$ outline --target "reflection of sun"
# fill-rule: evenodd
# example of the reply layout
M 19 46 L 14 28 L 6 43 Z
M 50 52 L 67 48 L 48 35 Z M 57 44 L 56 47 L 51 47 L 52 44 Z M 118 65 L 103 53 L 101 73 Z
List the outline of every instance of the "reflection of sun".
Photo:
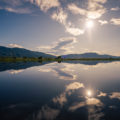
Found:
M 86 27 L 88 28 L 92 28 L 94 26 L 94 22 L 92 20 L 88 20 L 86 23 Z
M 91 97 L 92 95 L 92 91 L 91 90 L 87 90 L 86 94 L 87 94 L 88 97 Z

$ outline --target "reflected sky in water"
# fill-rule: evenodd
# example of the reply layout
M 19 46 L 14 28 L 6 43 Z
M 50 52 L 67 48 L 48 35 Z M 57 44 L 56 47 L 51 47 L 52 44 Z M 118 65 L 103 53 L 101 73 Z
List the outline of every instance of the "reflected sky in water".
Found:
M 120 118 L 119 114 L 120 112 L 120 62 L 112 62 L 108 63 L 102 62 L 101 63 L 94 61 L 96 62 L 74 62 L 68 61 L 70 62 L 58 63 L 16 63 L 0 63 L 0 119 L 3 120 L 81 120 L 119 120 Z

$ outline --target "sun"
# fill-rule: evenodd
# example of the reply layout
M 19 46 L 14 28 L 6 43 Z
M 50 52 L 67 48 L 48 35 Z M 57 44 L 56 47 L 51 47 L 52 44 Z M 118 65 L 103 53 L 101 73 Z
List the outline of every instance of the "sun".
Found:
M 94 24 L 95 23 L 91 20 L 88 20 L 86 23 L 86 27 L 89 28 L 93 28 Z

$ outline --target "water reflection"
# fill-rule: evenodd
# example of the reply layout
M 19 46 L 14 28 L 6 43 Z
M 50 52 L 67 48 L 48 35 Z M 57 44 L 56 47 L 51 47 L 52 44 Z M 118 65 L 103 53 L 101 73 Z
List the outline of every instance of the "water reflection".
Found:
M 86 64 L 85 65 L 78 61 L 74 65 L 73 62 L 65 63 L 35 63 L 0 63 L 0 105 L 0 119 L 3 120 L 62 120 L 79 120 L 77 119 L 86 120 L 120 120 L 119 112 L 120 113 L 120 71 L 120 63 L 118 62 L 107 63 L 91 64 L 92 65 Z

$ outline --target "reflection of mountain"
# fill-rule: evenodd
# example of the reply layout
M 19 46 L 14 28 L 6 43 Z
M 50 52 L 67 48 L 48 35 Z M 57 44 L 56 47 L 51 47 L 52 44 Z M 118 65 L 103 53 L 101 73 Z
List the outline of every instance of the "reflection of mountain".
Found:
M 85 53 L 81 54 L 72 54 L 64 55 L 61 57 L 66 58 L 71 58 L 75 59 L 82 58 L 117 58 L 117 56 L 105 55 L 107 54 L 102 55 L 95 53 Z
M 23 48 L 9 48 L 0 46 L 0 57 L 38 57 L 42 56 L 43 57 L 47 57 L 52 58 L 50 57 L 55 57 L 55 56 L 47 54 L 40 52 L 31 51 Z
M 31 67 L 43 65 L 49 63 L 47 62 L 41 62 L 43 63 L 35 62 L 13 62 L 15 63 L 9 62 L 0 62 L 0 71 L 13 70 L 18 70 L 25 69 Z
M 76 60 L 74 61 L 63 61 L 66 63 L 74 64 L 78 64 L 91 65 L 96 65 L 100 63 L 105 63 L 114 62 L 112 61 L 100 61 L 102 60 L 96 61 L 86 61 Z
M 0 62 L 0 71 L 13 70 L 18 70 L 25 69 L 31 67 L 43 65 L 51 63 L 52 62 L 41 62 L 43 63 L 37 62 Z M 77 64 L 92 65 L 96 65 L 100 63 L 108 63 L 113 61 L 81 61 L 77 60 L 75 61 L 63 61 L 63 63 Z M 55 70 L 56 72 L 63 75 L 63 72 L 62 74 L 60 70 Z M 64 74 L 66 74 L 65 72 Z

